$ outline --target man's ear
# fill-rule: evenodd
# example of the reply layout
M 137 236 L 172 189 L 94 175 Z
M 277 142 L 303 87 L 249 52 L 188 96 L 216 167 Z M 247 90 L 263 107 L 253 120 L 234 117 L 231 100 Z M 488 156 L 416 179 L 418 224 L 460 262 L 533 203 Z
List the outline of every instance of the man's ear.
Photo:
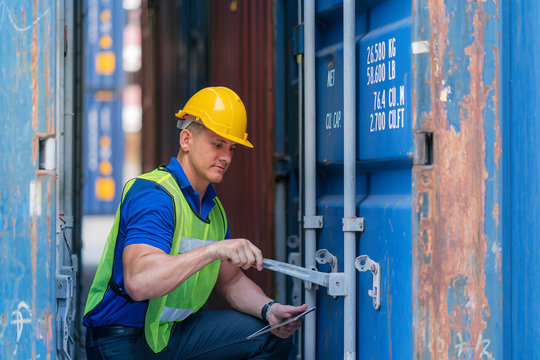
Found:
M 188 152 L 192 143 L 193 137 L 193 135 L 191 131 L 185 129 L 183 130 L 182 130 L 179 136 L 179 141 L 180 147 L 184 152 Z

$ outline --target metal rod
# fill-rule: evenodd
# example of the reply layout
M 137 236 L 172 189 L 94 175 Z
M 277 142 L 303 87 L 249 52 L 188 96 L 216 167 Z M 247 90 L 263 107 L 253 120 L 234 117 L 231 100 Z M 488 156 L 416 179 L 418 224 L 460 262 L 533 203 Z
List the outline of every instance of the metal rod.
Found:
M 304 174 L 305 184 L 305 216 L 316 216 L 316 133 L 315 102 L 316 98 L 315 87 L 315 0 L 304 0 L 304 67 L 305 85 L 304 89 L 305 103 L 305 117 L 304 142 L 305 170 Z M 315 359 L 316 339 L 316 316 L 306 318 L 304 342 L 304 359 Z M 311 268 L 316 266 L 315 260 L 316 244 L 316 229 L 305 229 L 304 249 L 305 265 L 306 268 Z M 316 305 L 316 292 L 314 287 L 305 288 L 305 301 L 310 308 Z
M 315 271 L 291 264 L 286 263 L 274 260 L 264 258 L 263 263 L 263 268 L 287 275 L 307 281 L 319 285 L 327 287 L 329 286 L 329 274 Z
M 344 218 L 351 218 L 355 216 L 356 198 L 356 111 L 355 105 L 356 93 L 355 40 L 355 0 L 345 0 L 343 5 L 344 27 L 344 132 Z M 352 231 L 344 231 L 344 269 L 347 294 L 344 300 L 344 359 L 349 360 L 356 359 L 356 271 L 355 267 L 356 249 L 356 233 Z
M 284 262 L 286 261 L 287 253 L 286 255 L 287 248 L 286 239 L 287 241 L 286 230 L 286 186 L 284 181 L 278 180 L 275 185 L 275 229 L 274 227 L 275 235 L 275 243 L 274 247 L 277 260 Z M 274 274 L 276 295 L 275 299 L 282 303 L 286 303 L 286 280 L 285 276 L 279 273 Z
M 287 261 L 287 235 L 286 204 L 287 180 L 282 176 L 278 176 L 275 181 L 274 204 L 274 233 L 275 237 L 274 250 L 276 259 L 283 262 Z M 275 124 L 274 129 L 275 144 L 274 153 L 274 164 L 282 159 L 286 152 L 285 139 L 286 130 L 285 127 L 286 114 L 284 105 L 286 89 L 285 81 L 282 76 L 274 75 L 274 86 L 276 90 L 274 94 L 274 103 L 275 113 L 274 120 Z M 285 48 L 285 35 L 282 27 L 276 27 L 274 33 L 274 38 L 276 44 L 274 54 L 274 65 L 278 73 L 285 69 L 285 65 L 283 53 Z M 277 273 L 274 278 L 275 299 L 281 303 L 286 303 L 286 279 L 284 275 Z M 275 3 L 276 8 L 275 13 L 278 23 L 284 22 L 284 1 L 282 0 Z
M 299 176 L 298 181 L 299 186 L 298 193 L 299 198 L 298 201 L 297 222 L 299 238 L 300 240 L 298 250 L 299 254 L 302 254 L 303 248 L 302 218 L 303 208 L 303 166 L 304 162 L 303 155 L 304 151 L 303 146 L 303 124 L 304 114 L 303 109 L 304 103 L 303 90 L 304 92 L 303 73 L 303 53 L 297 56 L 298 80 L 298 133 L 297 137 L 298 141 Z M 297 0 L 297 24 L 303 24 L 303 11 L 302 13 L 303 5 L 302 0 Z M 304 342 L 300 341 L 297 341 L 297 360 L 301 360 L 302 358 Z M 299 332 L 298 339 L 304 339 L 304 330 L 302 327 Z

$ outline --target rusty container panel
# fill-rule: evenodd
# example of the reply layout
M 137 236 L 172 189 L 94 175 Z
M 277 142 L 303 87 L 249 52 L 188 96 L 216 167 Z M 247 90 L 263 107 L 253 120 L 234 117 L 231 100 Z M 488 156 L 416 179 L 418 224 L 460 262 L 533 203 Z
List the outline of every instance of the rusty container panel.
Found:
M 55 357 L 54 328 L 55 324 L 54 271 L 56 204 L 56 173 L 50 159 L 54 163 L 56 104 L 57 81 L 56 60 L 57 7 L 54 1 L 26 1 L 0 2 L 0 110 L 1 116 L 0 147 L 2 155 L 0 159 L 0 295 L 0 359 L 47 359 Z
M 427 159 L 419 159 L 413 169 L 413 200 L 414 212 L 413 243 L 414 359 L 501 359 L 503 353 L 502 294 L 502 227 L 501 208 L 502 190 L 500 85 L 501 69 L 501 19 L 498 1 L 448 1 L 414 0 L 412 52 L 413 109 L 412 114 L 416 153 L 431 153 L 432 162 Z
M 273 2 L 259 0 L 255 1 L 247 0 L 237 1 L 222 0 L 211 2 L 210 57 L 210 84 L 230 87 L 241 97 L 247 109 L 249 139 L 255 145 L 254 149 L 242 148 L 238 150 L 231 166 L 223 182 L 217 186 L 217 190 L 227 212 L 232 237 L 244 237 L 250 239 L 261 248 L 265 257 L 273 258 L 274 180 L 273 167 L 274 145 L 274 83 L 273 60 Z M 273 292 L 272 275 L 268 270 L 261 273 L 249 270 L 250 276 L 270 294 Z
M 513 187 L 504 185 L 504 175 L 523 189 L 532 186 L 531 180 L 503 163 L 504 156 L 511 156 L 514 165 L 522 159 L 505 153 L 503 123 L 523 122 L 525 115 L 503 122 L 503 109 L 534 109 L 535 90 L 516 94 L 513 107 L 500 102 L 502 69 L 512 67 L 519 51 L 503 62 L 503 19 L 509 17 L 513 33 L 508 34 L 510 44 L 524 41 L 537 55 L 539 49 L 521 38 L 536 32 L 518 28 L 526 23 L 496 1 L 382 0 L 374 2 L 356 2 L 357 68 L 357 214 L 365 219 L 366 228 L 359 239 L 359 254 L 366 254 L 381 264 L 381 308 L 375 312 L 367 295 L 370 279 L 358 274 L 357 311 L 357 337 L 358 359 L 502 359 L 517 343 L 528 349 L 528 357 L 536 351 L 527 339 L 537 330 L 522 319 L 538 324 L 532 304 L 538 291 L 531 290 L 538 281 L 533 269 L 538 257 L 533 256 L 537 241 L 518 238 L 525 223 L 511 224 L 511 241 L 503 241 L 505 231 L 502 212 L 515 215 L 504 195 Z M 317 249 L 326 248 L 340 259 L 343 255 L 343 238 L 341 218 L 343 213 L 343 128 L 341 123 L 343 108 L 343 71 L 342 2 L 318 0 L 316 4 L 316 80 L 317 166 L 317 215 L 324 216 L 324 227 L 318 232 Z M 341 357 L 343 350 L 342 300 L 332 298 L 319 288 L 317 295 L 317 358 L 326 359 Z M 526 217 L 535 213 L 531 202 L 527 205 L 531 212 L 523 212 L 525 198 L 516 191 L 509 202 Z M 511 287 L 504 286 L 503 256 L 512 253 Z M 518 255 L 533 265 L 514 273 Z M 511 85 L 520 70 L 535 66 L 515 66 L 515 72 L 506 76 Z M 530 144 L 515 153 L 530 158 Z M 511 6 L 516 12 L 524 12 L 519 1 Z M 523 131 L 517 138 L 534 138 Z M 537 15 L 538 7 L 532 6 L 529 12 Z M 529 229 L 535 228 L 536 221 L 528 221 Z M 531 69 L 527 79 L 538 77 Z M 529 107 L 520 106 L 527 96 Z M 534 231 L 527 230 L 528 238 L 534 238 Z M 531 81 L 519 89 L 532 88 Z
M 142 145 L 143 171 L 150 171 L 160 165 L 168 163 L 171 156 L 176 156 L 179 149 L 175 113 L 182 108 L 192 95 L 207 85 L 208 43 L 208 0 L 200 1 L 183 0 L 179 1 L 159 1 L 143 0 L 141 21 L 142 35 L 142 82 L 143 110 Z

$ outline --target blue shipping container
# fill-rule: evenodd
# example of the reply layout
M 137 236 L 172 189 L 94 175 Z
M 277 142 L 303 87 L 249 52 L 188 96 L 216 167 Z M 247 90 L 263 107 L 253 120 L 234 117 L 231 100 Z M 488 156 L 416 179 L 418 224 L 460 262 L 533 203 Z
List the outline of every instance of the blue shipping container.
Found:
M 354 73 L 345 67 L 349 47 L 343 36 L 343 5 L 340 0 L 305 2 L 314 6 L 316 44 L 313 53 L 313 78 L 307 79 L 308 69 L 301 75 L 307 86 L 300 92 L 306 99 L 306 123 L 313 120 L 317 136 L 302 139 L 302 144 L 315 139 L 315 152 L 302 151 L 303 157 L 313 156 L 316 169 L 315 212 L 323 221 L 308 216 L 305 228 L 317 231 L 316 249 L 327 249 L 339 259 L 338 272 L 343 272 L 345 260 L 344 205 L 350 199 L 344 195 L 347 135 L 353 134 L 356 140 L 354 166 L 356 170 L 355 215 L 364 219 L 363 233 L 357 232 L 355 257 L 364 254 L 380 265 L 380 309 L 375 309 L 368 291 L 373 289 L 373 274 L 354 271 L 356 301 L 353 318 L 344 316 L 344 296 L 329 296 L 325 287 L 317 289 L 316 336 L 303 347 L 307 359 L 540 359 L 540 306 L 539 194 L 540 117 L 540 45 L 537 38 L 540 28 L 540 3 L 528 1 L 385 0 L 355 2 Z M 1 247 L 0 358 L 72 358 L 74 354 L 74 305 L 77 262 L 71 237 L 77 214 L 73 212 L 73 194 L 79 190 L 73 175 L 75 156 L 73 93 L 73 10 L 66 1 L 63 7 L 49 1 L 19 1 L 15 6 L 0 0 L 0 150 L 0 201 Z M 115 141 L 112 127 L 120 125 L 119 102 L 115 89 L 88 89 L 87 112 L 96 112 L 94 128 L 84 130 L 95 138 L 97 170 Z M 350 320 L 355 324 L 354 352 L 346 353 L 345 339 L 351 335 L 343 329 Z M 352 78 L 355 86 L 355 110 L 350 113 L 345 90 Z M 345 218 L 345 233 L 363 229 L 351 218 Z M 117 167 L 103 163 L 103 174 L 113 174 Z M 356 131 L 350 132 L 348 118 L 354 111 Z M 288 224 L 296 224 L 297 214 L 291 210 Z M 319 271 L 331 271 L 329 264 L 319 264 Z M 291 157 L 295 158 L 295 146 L 286 145 Z M 304 180 L 302 196 L 309 193 Z M 303 60 L 307 64 L 307 43 Z
M 5 359 L 14 358 L 31 358 L 38 355 L 43 358 L 54 356 L 55 347 L 53 342 L 54 320 L 54 246 L 56 218 L 56 171 L 39 164 L 45 152 L 45 142 L 55 140 L 56 111 L 55 107 L 56 81 L 56 8 L 50 3 L 43 3 L 39 6 L 28 1 L 11 5 L 0 1 L 0 106 L 2 130 L 0 136 L 2 154 L 0 162 L 0 221 L 2 225 L 1 240 L 0 272 L 2 276 L 0 310 L 1 321 L 0 340 L 0 357 Z
M 0 253 L 0 359 L 48 359 L 74 353 L 74 345 L 75 288 L 77 260 L 72 241 L 74 184 L 72 154 L 74 148 L 72 135 L 75 126 L 73 86 L 74 32 L 74 4 L 58 5 L 58 1 L 25 1 L 12 2 L 0 1 L 0 147 Z
M 122 1 L 104 0 L 85 0 L 86 11 L 85 52 L 85 88 L 90 91 L 95 90 L 113 90 L 122 88 L 124 80 L 124 73 L 122 67 L 122 52 L 124 21 L 124 13 Z
M 304 357 L 323 359 L 348 358 L 371 359 L 535 359 L 539 357 L 540 311 L 537 300 L 540 290 L 538 224 L 538 147 L 534 142 L 540 134 L 538 94 L 540 46 L 534 34 L 539 33 L 540 5 L 536 2 L 389 0 L 355 2 L 354 46 L 355 54 L 354 74 L 345 68 L 343 1 L 304 1 L 303 32 L 308 32 L 310 6 L 314 3 L 314 70 L 309 68 L 309 33 L 303 38 L 304 62 L 305 125 L 314 120 L 316 132 L 316 216 L 322 216 L 322 226 L 317 232 L 316 249 L 326 249 L 338 258 L 341 273 L 346 255 L 344 237 L 354 219 L 344 218 L 345 136 L 350 132 L 345 127 L 346 80 L 353 79 L 355 86 L 356 168 L 356 215 L 364 219 L 364 230 L 356 236 L 356 257 L 364 254 L 381 266 L 380 309 L 376 310 L 368 291 L 374 290 L 371 272 L 356 272 L 355 342 L 353 352 L 347 346 L 345 296 L 330 297 L 326 288 L 316 290 L 316 337 L 304 341 Z M 314 227 L 311 215 L 307 217 L 305 240 Z M 330 272 L 329 264 L 318 264 L 319 271 Z M 303 189 L 309 198 L 309 179 L 305 179 Z M 310 133 L 301 141 L 309 147 Z M 308 147 L 303 149 L 305 159 L 310 156 Z
M 125 13 L 121 1 L 101 0 L 86 0 L 85 4 L 86 8 L 85 75 L 84 120 L 85 124 L 84 141 L 84 193 L 83 210 L 86 215 L 114 214 L 118 205 L 123 184 L 124 136 L 122 126 L 122 91 L 124 84 L 124 72 L 122 66 L 122 45 Z
M 122 99 L 117 92 L 102 90 L 91 93 L 87 93 L 85 97 L 85 146 L 84 150 L 85 178 L 83 190 L 84 194 L 83 210 L 85 214 L 114 214 L 120 201 L 123 184 L 124 133 L 122 127 Z

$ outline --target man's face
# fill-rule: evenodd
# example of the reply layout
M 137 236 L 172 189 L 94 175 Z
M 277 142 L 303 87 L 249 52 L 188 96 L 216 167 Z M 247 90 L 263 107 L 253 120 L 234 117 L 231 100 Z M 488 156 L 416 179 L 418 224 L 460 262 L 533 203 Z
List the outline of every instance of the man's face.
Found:
M 229 166 L 232 160 L 233 153 L 236 148 L 237 144 L 218 135 L 207 129 L 205 129 L 193 137 L 189 151 L 189 156 L 193 171 L 193 175 L 196 177 L 195 181 L 201 181 L 213 183 L 218 183 L 222 181 L 223 177 Z

